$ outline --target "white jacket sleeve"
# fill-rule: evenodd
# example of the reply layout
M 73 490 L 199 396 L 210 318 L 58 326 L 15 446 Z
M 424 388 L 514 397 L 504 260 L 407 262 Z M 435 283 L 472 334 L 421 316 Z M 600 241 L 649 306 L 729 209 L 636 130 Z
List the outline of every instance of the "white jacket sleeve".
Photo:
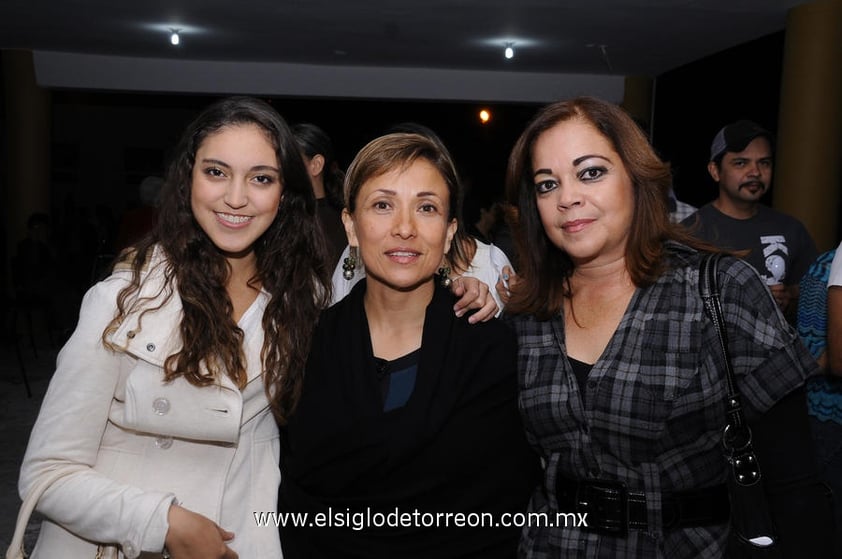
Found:
M 497 304 L 498 308 L 497 316 L 501 315 L 504 308 L 504 304 L 496 290 L 497 281 L 499 280 L 505 266 L 509 266 L 511 269 L 511 264 L 504 252 L 493 244 L 488 244 L 476 239 L 477 249 L 469 268 L 463 275 L 466 276 L 475 277 L 488 285 L 490 293 Z
M 58 355 L 57 366 L 31 434 L 21 469 L 19 489 L 22 496 L 43 476 L 56 469 L 86 467 L 63 478 L 45 491 L 36 509 L 53 521 L 79 536 L 93 541 L 121 545 L 127 558 L 136 557 L 142 551 L 161 551 L 168 527 L 167 518 L 169 506 L 175 499 L 172 493 L 145 491 L 119 482 L 94 470 L 119 376 L 120 355 L 105 348 L 101 339 L 103 330 L 114 316 L 117 294 L 126 282 L 112 276 L 89 290 L 83 300 L 76 330 Z

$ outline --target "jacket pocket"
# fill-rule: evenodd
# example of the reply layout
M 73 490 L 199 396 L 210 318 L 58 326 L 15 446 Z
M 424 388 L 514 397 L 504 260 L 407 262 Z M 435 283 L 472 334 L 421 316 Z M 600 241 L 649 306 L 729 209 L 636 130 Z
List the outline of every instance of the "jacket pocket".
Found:
M 123 413 L 123 426 L 140 432 L 193 440 L 234 444 L 238 441 L 243 408 L 242 396 L 239 391 L 220 385 L 201 387 L 193 386 L 183 376 L 165 384 L 163 377 L 163 370 L 159 367 L 139 359 L 128 376 L 125 387 L 125 403 Z

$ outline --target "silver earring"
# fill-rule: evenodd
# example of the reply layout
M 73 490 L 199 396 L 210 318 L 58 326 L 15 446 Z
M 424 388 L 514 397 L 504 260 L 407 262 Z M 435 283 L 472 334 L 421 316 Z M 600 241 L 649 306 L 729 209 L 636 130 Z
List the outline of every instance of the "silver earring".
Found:
M 357 265 L 357 259 L 355 254 L 356 252 L 355 247 L 351 247 L 350 252 L 348 257 L 344 258 L 342 267 L 343 269 L 343 276 L 345 280 L 350 281 L 354 278 L 356 265 Z
M 438 269 L 438 275 L 440 276 L 439 281 L 441 286 L 445 288 L 449 288 L 453 282 L 449 276 L 451 270 L 449 266 L 443 266 Z

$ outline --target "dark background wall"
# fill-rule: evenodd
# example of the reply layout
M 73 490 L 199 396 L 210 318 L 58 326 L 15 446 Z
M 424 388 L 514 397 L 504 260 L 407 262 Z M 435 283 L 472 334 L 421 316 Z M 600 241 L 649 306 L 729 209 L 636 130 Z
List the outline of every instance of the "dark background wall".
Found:
M 148 95 L 116 93 L 91 93 L 57 91 L 52 93 L 53 142 L 51 147 L 53 172 L 52 199 L 54 210 L 71 197 L 79 205 L 107 204 L 117 212 L 136 201 L 136 187 L 146 175 L 163 173 L 169 153 L 186 124 L 205 106 L 217 97 L 206 96 Z M 492 196 L 501 192 L 507 156 L 518 134 L 537 109 L 535 105 L 462 103 L 400 102 L 366 100 L 267 98 L 290 123 L 311 122 L 323 128 L 334 141 L 340 166 L 346 167 L 359 149 L 367 142 L 399 122 L 412 121 L 426 125 L 438 133 L 448 146 L 467 181 L 483 196 Z M 486 124 L 479 123 L 478 112 L 483 108 L 490 110 L 493 118 Z
M 91 251 L 108 250 L 102 246 L 124 211 L 138 203 L 137 186 L 146 175 L 162 175 L 168 155 L 186 124 L 216 96 L 145 94 L 51 90 L 51 133 L 50 164 L 52 177 L 50 210 L 57 247 L 72 259 L 81 259 L 78 282 L 85 283 Z M 740 118 L 753 119 L 776 132 L 784 36 L 782 31 L 674 70 L 655 79 L 651 135 L 654 147 L 672 166 L 677 197 L 697 206 L 713 199 L 717 192 L 706 171 L 710 142 L 720 126 Z M 335 142 L 340 165 L 347 166 L 356 152 L 368 141 L 398 122 L 415 121 L 435 130 L 449 146 L 474 199 L 484 202 L 501 195 L 508 153 L 522 129 L 540 106 L 536 105 L 333 99 L 296 99 L 268 98 L 289 123 L 312 122 L 325 129 Z M 477 115 L 481 108 L 491 109 L 492 120 L 483 126 Z M 92 241 L 97 247 L 81 249 Z M 9 247 L 20 239 L 10 238 Z
M 162 173 L 168 154 L 186 123 L 215 96 L 52 91 L 52 213 L 60 213 L 67 204 L 112 210 L 116 214 L 137 201 L 136 187 L 145 175 Z M 715 186 L 705 171 L 711 138 L 722 125 L 740 118 L 754 119 L 771 130 L 776 130 L 784 35 L 782 31 L 663 74 L 655 80 L 651 138 L 656 149 L 672 165 L 678 197 L 697 206 L 715 198 Z M 500 195 L 508 153 L 521 130 L 537 109 L 538 105 L 391 101 L 375 100 L 269 98 L 289 123 L 308 121 L 323 127 L 334 140 L 340 164 L 346 166 L 360 147 L 395 123 L 412 120 L 427 125 L 439 133 L 450 148 L 474 195 L 484 199 Z M 487 125 L 480 124 L 477 114 L 481 108 L 491 109 L 493 117 Z
M 655 106 L 652 125 L 653 143 L 663 158 L 671 163 L 674 176 L 674 185 L 678 198 L 699 207 L 717 196 L 716 186 L 706 171 L 712 139 L 722 126 L 739 119 L 753 120 L 775 133 L 777 127 L 784 38 L 784 32 L 779 32 L 728 50 L 669 72 L 657 78 L 655 86 Z M 766 202 L 772 200 L 769 193 Z

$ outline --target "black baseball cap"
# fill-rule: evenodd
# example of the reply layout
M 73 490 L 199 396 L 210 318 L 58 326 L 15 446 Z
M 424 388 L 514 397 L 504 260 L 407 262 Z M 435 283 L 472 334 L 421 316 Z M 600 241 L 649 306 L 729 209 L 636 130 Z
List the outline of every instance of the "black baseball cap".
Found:
M 771 133 L 753 121 L 745 120 L 739 120 L 724 127 L 716 134 L 711 145 L 711 151 L 710 160 L 714 161 L 720 157 L 726 152 L 738 152 L 743 151 L 750 142 L 759 137 L 766 137 L 771 143 L 773 140 Z

